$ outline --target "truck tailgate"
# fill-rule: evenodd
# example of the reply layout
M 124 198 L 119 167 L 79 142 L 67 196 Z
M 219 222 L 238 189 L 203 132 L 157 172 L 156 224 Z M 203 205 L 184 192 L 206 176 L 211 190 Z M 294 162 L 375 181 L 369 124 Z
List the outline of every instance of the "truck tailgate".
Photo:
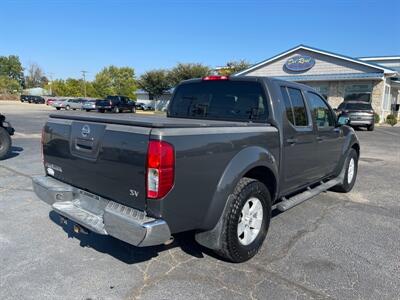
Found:
M 56 119 L 50 118 L 45 126 L 43 136 L 43 149 L 44 161 L 47 174 L 76 187 L 131 207 L 144 210 L 146 205 L 145 184 L 145 169 L 147 149 L 151 128 L 96 122 L 71 120 L 67 119 Z

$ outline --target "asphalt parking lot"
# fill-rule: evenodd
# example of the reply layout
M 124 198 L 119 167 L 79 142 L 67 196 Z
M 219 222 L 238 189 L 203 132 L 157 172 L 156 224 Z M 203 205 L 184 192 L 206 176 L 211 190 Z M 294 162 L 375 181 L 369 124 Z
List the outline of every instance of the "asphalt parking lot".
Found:
M 48 115 L 53 109 L 41 105 L 0 102 L 0 110 L 14 126 L 17 132 L 13 140 L 13 151 L 11 157 L 0 162 L 0 299 L 207 299 L 388 299 L 400 299 L 400 127 L 378 127 L 374 132 L 356 131 L 362 143 L 358 179 L 353 191 L 348 194 L 324 193 L 286 212 L 274 215 L 266 241 L 259 254 L 250 261 L 240 264 L 227 263 L 216 258 L 210 251 L 197 245 L 190 233 L 178 235 L 172 245 L 146 248 L 137 248 L 110 237 L 75 234 L 70 226 L 61 226 L 55 213 L 45 204 L 39 201 L 32 190 L 31 177 L 43 173 L 40 151 L 40 131 Z

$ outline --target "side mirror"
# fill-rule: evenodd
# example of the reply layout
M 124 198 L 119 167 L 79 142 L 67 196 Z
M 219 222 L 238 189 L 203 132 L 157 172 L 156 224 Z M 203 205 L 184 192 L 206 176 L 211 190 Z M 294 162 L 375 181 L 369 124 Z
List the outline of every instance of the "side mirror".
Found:
M 340 115 L 338 118 L 337 123 L 339 126 L 348 125 L 350 122 L 350 118 L 348 116 L 344 115 Z

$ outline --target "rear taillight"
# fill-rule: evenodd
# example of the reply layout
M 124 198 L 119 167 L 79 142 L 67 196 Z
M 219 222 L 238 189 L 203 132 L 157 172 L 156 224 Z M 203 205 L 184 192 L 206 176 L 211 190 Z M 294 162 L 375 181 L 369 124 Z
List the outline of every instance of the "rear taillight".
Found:
M 154 140 L 150 140 L 148 147 L 147 158 L 147 198 L 156 199 L 162 198 L 172 189 L 174 182 L 175 156 L 175 152 L 173 146 L 167 142 Z
M 110 99 L 109 104 L 111 107 L 112 105 L 112 101 Z
M 223 76 L 211 75 L 209 76 L 204 77 L 201 79 L 207 81 L 218 80 L 227 80 L 230 78 L 227 76 Z

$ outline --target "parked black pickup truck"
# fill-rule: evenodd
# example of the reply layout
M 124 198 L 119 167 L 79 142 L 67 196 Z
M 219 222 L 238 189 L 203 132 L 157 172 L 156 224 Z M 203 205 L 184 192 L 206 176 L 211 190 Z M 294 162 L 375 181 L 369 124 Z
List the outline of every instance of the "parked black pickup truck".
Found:
M 110 235 L 136 246 L 148 246 L 167 243 L 175 233 L 194 230 L 199 243 L 214 250 L 226 259 L 236 262 L 244 261 L 255 255 L 265 239 L 270 222 L 272 209 L 284 211 L 328 189 L 344 192 L 350 191 L 355 183 L 360 146 L 353 129 L 347 126 L 348 118 L 338 117 L 323 97 L 307 86 L 275 79 L 259 77 L 224 77 L 212 76 L 183 82 L 176 88 L 165 117 L 148 117 L 105 115 L 51 115 L 43 130 L 43 151 L 46 176 L 36 177 L 33 181 L 35 193 L 65 219 L 75 221 L 77 231 L 88 229 L 97 233 Z
M 126 111 L 135 113 L 136 109 L 135 102 L 124 96 L 107 96 L 106 99 L 102 100 L 98 100 L 96 103 L 96 108 L 99 112 L 103 113 L 107 111 L 118 113 Z
M 0 160 L 6 157 L 10 152 L 12 145 L 11 137 L 14 133 L 15 131 L 13 127 L 11 125 L 6 119 L 4 115 L 0 114 Z

